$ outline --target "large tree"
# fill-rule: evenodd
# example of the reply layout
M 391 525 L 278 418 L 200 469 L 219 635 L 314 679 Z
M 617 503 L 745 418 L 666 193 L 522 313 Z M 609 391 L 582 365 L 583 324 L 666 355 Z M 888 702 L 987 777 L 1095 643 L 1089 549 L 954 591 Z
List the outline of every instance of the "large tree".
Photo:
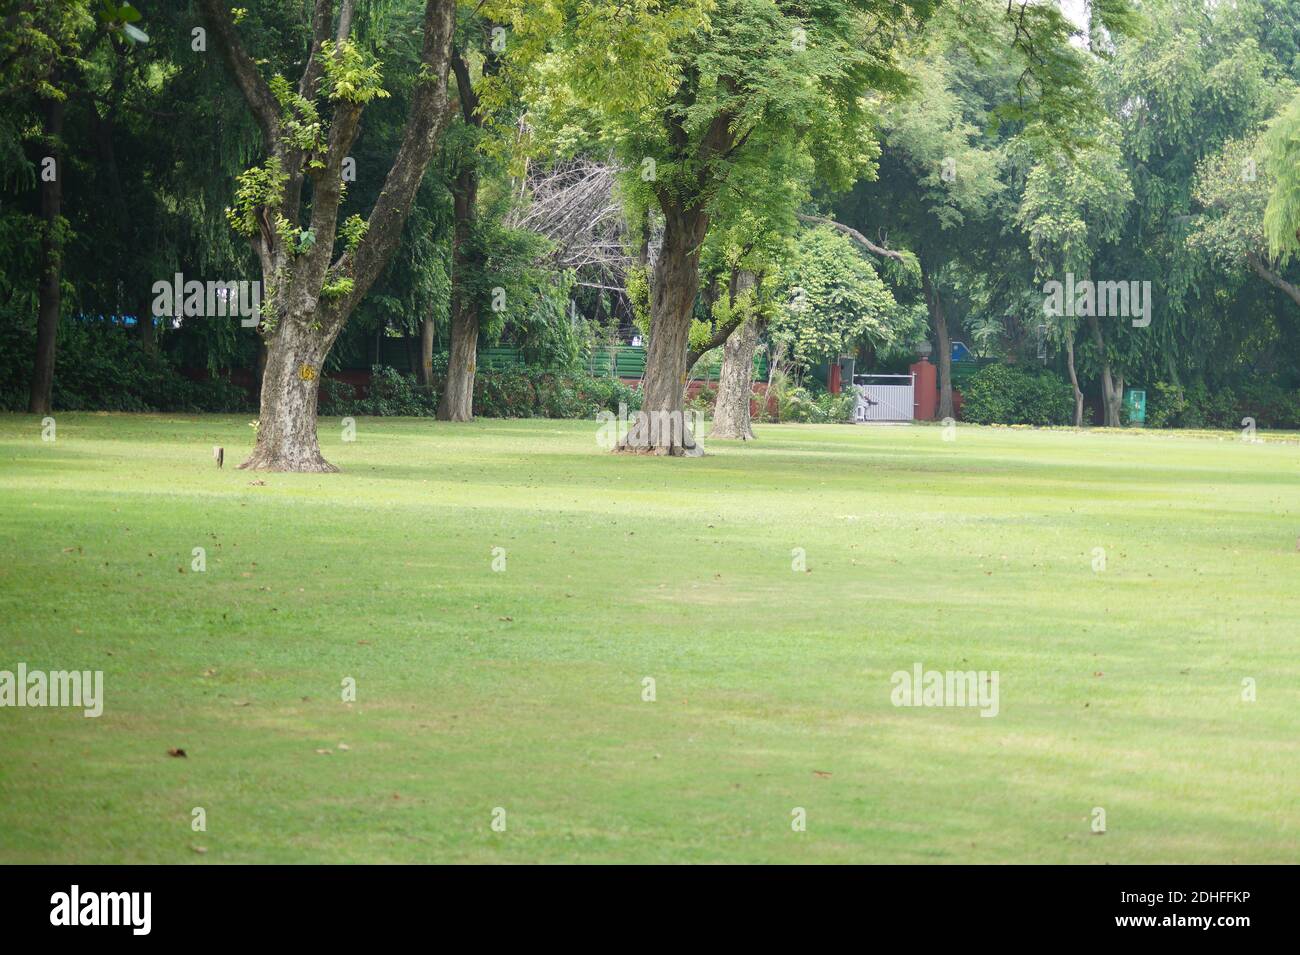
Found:
M 1163 381 L 1177 389 L 1194 384 L 1225 384 L 1241 372 L 1272 363 L 1289 347 L 1288 306 L 1257 274 L 1237 242 L 1215 248 L 1215 241 L 1188 241 L 1218 217 L 1222 238 L 1245 221 L 1239 216 L 1267 175 L 1266 149 L 1253 156 L 1237 154 L 1238 169 L 1230 170 L 1214 157 L 1241 141 L 1254 141 L 1262 125 L 1282 107 L 1294 86 L 1285 75 L 1297 68 L 1270 8 L 1300 9 L 1292 0 L 1205 5 L 1201 0 L 1151 0 L 1143 5 L 1149 23 L 1141 35 L 1120 39 L 1112 56 L 1094 64 L 1109 115 L 1119 132 L 1118 143 L 1134 195 L 1119 238 L 1098 248 L 1093 268 L 1102 278 L 1150 280 L 1159 299 L 1149 328 L 1113 323 L 1105 332 L 1106 349 L 1131 380 L 1149 386 Z M 1224 268 L 1234 251 L 1243 252 L 1229 268 Z M 1095 354 L 1081 355 L 1094 368 Z
M 695 305 L 700 286 L 700 256 L 723 194 L 737 182 L 737 169 L 760 154 L 800 145 L 814 157 L 819 180 L 844 189 L 869 163 L 873 150 L 872 119 L 863 95 L 869 90 L 900 89 L 904 80 L 892 53 L 903 33 L 925 19 L 933 8 L 930 0 L 832 0 L 811 6 L 762 0 L 687 1 L 611 6 L 584 0 L 571 0 L 518 12 L 513 21 L 526 53 L 535 50 L 537 56 L 516 58 L 513 71 L 519 82 L 535 87 L 529 101 L 540 109 L 567 100 L 586 112 L 628 172 L 624 184 L 631 206 L 651 207 L 663 222 L 663 236 L 650 280 L 650 328 L 642 411 L 623 448 L 667 454 L 690 453 L 695 444 L 681 423 Z
M 461 39 L 453 48 L 451 65 L 456 79 L 456 89 L 466 133 L 457 152 L 457 171 L 452 187 L 454 214 L 452 246 L 452 280 L 448 369 L 437 412 L 439 420 L 468 421 L 473 417 L 473 396 L 480 325 L 480 305 L 474 293 L 471 272 L 482 269 L 483 264 L 474 232 L 478 223 L 481 170 L 478 146 L 485 125 L 470 54 L 482 56 L 482 73 L 490 75 L 495 71 L 498 51 L 494 49 L 490 24 L 474 15 L 460 31 Z
M 370 215 L 337 222 L 345 187 L 343 167 L 359 129 L 366 103 L 384 94 L 380 62 L 353 36 L 354 0 L 313 0 L 305 66 L 295 86 L 279 72 L 265 77 L 241 36 L 236 17 L 221 0 L 201 0 L 205 22 L 261 131 L 266 161 L 242 175 L 230 216 L 233 226 L 250 240 L 262 266 L 263 312 L 259 328 L 267 347 L 255 451 L 240 467 L 271 470 L 323 472 L 336 470 L 320 453 L 316 430 L 317 395 L 321 366 L 340 332 L 395 250 L 407 215 L 447 120 L 448 76 L 455 20 L 455 0 L 427 0 L 422 19 L 420 69 L 402 142 Z

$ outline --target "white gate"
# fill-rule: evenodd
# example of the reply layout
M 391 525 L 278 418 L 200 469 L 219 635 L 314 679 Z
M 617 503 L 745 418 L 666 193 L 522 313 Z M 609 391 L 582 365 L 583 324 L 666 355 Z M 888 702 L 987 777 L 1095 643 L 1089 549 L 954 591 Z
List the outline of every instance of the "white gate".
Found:
M 854 416 L 856 422 L 885 422 L 912 421 L 914 417 L 914 397 L 915 375 L 869 375 L 855 376 L 853 386 L 858 395 Z

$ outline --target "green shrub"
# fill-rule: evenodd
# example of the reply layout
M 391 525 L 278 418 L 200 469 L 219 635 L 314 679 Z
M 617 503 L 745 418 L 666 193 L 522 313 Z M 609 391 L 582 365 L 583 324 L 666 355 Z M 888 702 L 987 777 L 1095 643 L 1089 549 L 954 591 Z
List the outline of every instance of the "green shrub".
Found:
M 222 378 L 197 381 L 185 377 L 162 352 L 145 352 L 127 327 L 108 321 L 82 318 L 62 320 L 59 327 L 52 398 L 55 410 L 96 410 L 142 412 L 240 412 L 252 409 L 254 403 L 246 390 Z M 34 352 L 34 335 L 26 327 L 11 327 L 0 335 L 0 404 L 6 410 L 26 410 Z
M 776 395 L 777 411 L 777 421 L 793 423 L 847 423 L 852 421 L 856 398 L 854 393 L 845 391 L 837 395 L 826 392 L 814 397 L 803 386 L 780 390 Z
M 1251 382 L 1242 386 L 1238 391 L 1236 423 L 1233 427 L 1240 426 L 1241 419 L 1248 416 L 1254 418 L 1259 427 L 1291 429 L 1300 429 L 1300 391 L 1288 391 L 1273 382 Z
M 1300 395 L 1289 393 L 1274 384 L 1248 385 L 1240 396 L 1231 388 L 1223 387 L 1211 392 L 1203 383 L 1181 388 L 1166 382 L 1158 382 L 1148 391 L 1148 426 L 1159 428 L 1223 429 L 1232 430 L 1241 427 L 1242 418 L 1253 417 L 1260 427 L 1300 427 Z
M 431 417 L 437 413 L 438 394 L 434 389 L 420 387 L 413 376 L 401 373 L 392 368 L 384 366 L 373 366 L 370 384 L 366 397 L 356 402 L 352 415 Z
M 474 412 L 478 416 L 500 418 L 593 418 L 601 409 L 617 413 L 621 402 L 630 410 L 640 409 L 641 394 L 617 379 L 599 378 L 523 368 L 501 371 L 479 371 L 475 373 Z M 323 416 L 358 415 L 431 417 L 436 415 L 439 390 L 420 387 L 414 377 L 385 366 L 374 366 L 367 397 L 357 399 L 350 385 L 327 378 L 322 383 L 318 407 Z
M 354 411 L 354 406 L 356 398 L 355 388 L 349 383 L 332 378 L 321 376 L 318 394 L 318 414 L 326 417 L 341 416 Z
M 519 368 L 495 372 L 477 372 L 475 377 L 474 398 L 474 413 L 479 416 L 499 418 L 512 417 L 518 418 L 535 417 L 540 413 L 537 388 L 527 371 Z
M 1006 364 L 992 364 L 977 372 L 963 391 L 962 416 L 964 420 L 984 424 L 1024 424 L 1041 426 L 1070 424 L 1073 417 L 1073 391 L 1069 383 L 1051 373 L 1027 370 Z
M 707 418 L 712 418 L 717 398 L 717 390 L 704 385 L 699 390 L 694 397 L 687 402 L 687 411 L 697 412 Z
M 1167 382 L 1158 381 L 1148 390 L 1146 414 L 1146 423 L 1149 428 L 1174 428 L 1183 426 L 1182 420 L 1187 408 L 1187 402 L 1182 390 Z

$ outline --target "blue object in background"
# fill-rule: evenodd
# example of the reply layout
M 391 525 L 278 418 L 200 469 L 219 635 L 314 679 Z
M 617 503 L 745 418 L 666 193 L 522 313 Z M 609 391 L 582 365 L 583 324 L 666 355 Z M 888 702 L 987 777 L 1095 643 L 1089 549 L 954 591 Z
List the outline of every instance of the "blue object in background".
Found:
M 955 362 L 958 361 L 972 361 L 975 357 L 965 344 L 959 341 L 951 341 L 951 360 Z

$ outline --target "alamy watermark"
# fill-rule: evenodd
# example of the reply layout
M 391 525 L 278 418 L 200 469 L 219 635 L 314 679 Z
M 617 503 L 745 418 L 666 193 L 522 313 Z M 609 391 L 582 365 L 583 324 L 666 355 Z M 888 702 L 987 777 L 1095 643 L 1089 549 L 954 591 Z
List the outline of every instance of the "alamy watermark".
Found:
M 897 707 L 979 707 L 981 717 L 996 717 L 999 711 L 999 671 L 950 671 L 925 670 L 921 662 L 916 662 L 911 671 L 896 671 L 891 677 L 892 684 L 891 701 Z
M 53 706 L 82 708 L 86 718 L 97 718 L 103 713 L 103 671 L 28 671 L 26 663 L 19 663 L 16 671 L 0 670 L 0 707 L 40 707 Z
M 101 892 L 83 891 L 74 883 L 68 892 L 56 892 L 50 897 L 51 911 L 49 919 L 51 926 L 129 926 L 135 936 L 149 935 L 151 929 L 151 892 L 145 891 Z
M 172 279 L 159 280 L 153 284 L 152 292 L 155 297 L 152 306 L 153 317 L 201 317 L 205 318 L 226 317 L 240 317 L 241 327 L 256 327 L 260 320 L 260 309 L 262 298 L 262 286 L 260 281 L 186 281 L 182 273 L 176 273 Z
M 595 420 L 599 423 L 596 439 L 599 446 L 608 450 L 619 447 L 652 448 L 671 446 L 693 448 L 699 446 L 705 420 L 703 413 L 695 409 L 687 411 L 643 410 L 629 412 L 626 403 L 620 403 L 617 415 L 607 410 L 598 413 Z
M 1044 313 L 1049 316 L 1088 317 L 1114 317 L 1131 318 L 1133 328 L 1145 328 L 1151 324 L 1152 294 L 1151 281 L 1106 281 L 1098 282 L 1088 279 L 1076 281 L 1072 272 L 1067 272 L 1065 284 L 1055 280 L 1049 280 L 1043 285 L 1044 301 Z

